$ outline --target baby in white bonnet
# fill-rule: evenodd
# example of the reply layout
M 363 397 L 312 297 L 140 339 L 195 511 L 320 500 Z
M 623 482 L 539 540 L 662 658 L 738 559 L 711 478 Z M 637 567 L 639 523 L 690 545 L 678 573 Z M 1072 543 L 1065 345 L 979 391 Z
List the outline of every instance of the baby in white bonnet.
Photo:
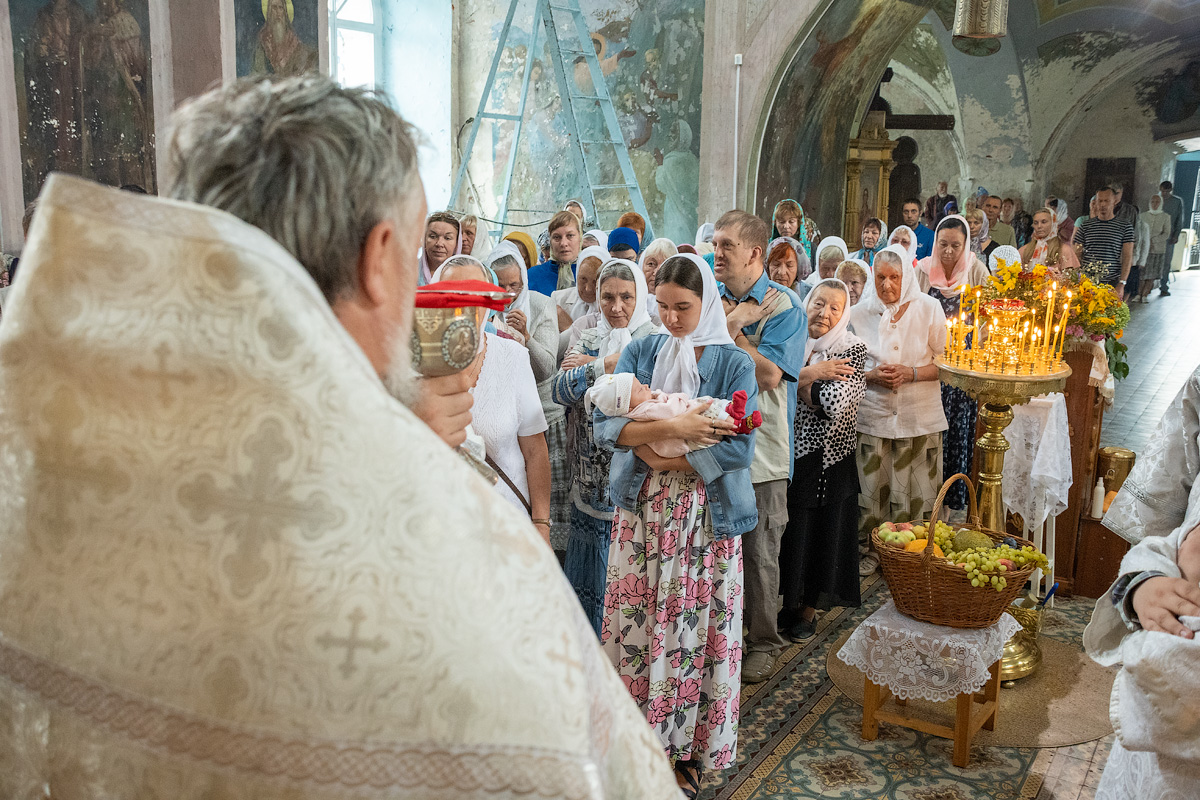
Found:
M 749 418 L 745 417 L 746 393 L 738 390 L 730 400 L 707 397 L 691 398 L 681 393 L 668 393 L 651 389 L 637 380 L 631 372 L 601 375 L 585 395 L 585 405 L 590 410 L 593 405 L 608 417 L 622 416 L 636 421 L 650 421 L 674 418 L 706 403 L 712 403 L 701 415 L 716 420 L 732 420 L 740 424 L 737 433 L 747 433 L 761 425 L 761 413 L 755 410 Z M 664 458 L 675 458 L 708 446 L 687 442 L 681 439 L 668 439 L 649 444 L 653 451 Z

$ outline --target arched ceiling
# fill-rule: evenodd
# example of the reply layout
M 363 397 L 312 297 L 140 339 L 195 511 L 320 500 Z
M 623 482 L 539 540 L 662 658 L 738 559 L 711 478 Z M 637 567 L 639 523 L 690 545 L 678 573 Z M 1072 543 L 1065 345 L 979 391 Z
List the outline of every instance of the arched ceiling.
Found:
M 1030 179 L 1097 99 L 1117 82 L 1137 84 L 1148 110 L 1157 106 L 1171 77 L 1200 52 L 1200 1 L 1183 0 L 1011 0 L 1007 33 L 999 54 L 977 59 L 952 51 L 947 56 L 968 114 L 1003 101 L 1020 112 L 1004 119 L 1009 130 L 998 130 L 992 138 L 1009 139 L 1001 149 L 1029 165 Z M 829 210 L 841 208 L 846 145 L 857 129 L 881 73 L 913 28 L 932 10 L 938 21 L 931 26 L 949 48 L 954 0 L 865 0 L 855 3 L 839 0 L 828 5 L 792 50 L 773 102 L 765 109 L 756 172 L 756 210 L 764 213 L 780 197 L 793 196 L 830 218 Z

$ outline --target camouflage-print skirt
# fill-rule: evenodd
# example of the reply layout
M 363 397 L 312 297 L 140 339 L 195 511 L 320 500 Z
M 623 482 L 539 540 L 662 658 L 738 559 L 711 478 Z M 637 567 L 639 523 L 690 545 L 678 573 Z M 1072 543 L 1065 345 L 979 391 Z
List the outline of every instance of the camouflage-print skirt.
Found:
M 909 438 L 886 439 L 859 433 L 856 456 L 860 485 L 859 503 L 860 513 L 860 543 L 869 540 L 870 531 L 885 521 L 901 522 L 926 518 L 929 514 L 941 484 L 942 462 L 942 436 L 941 432 Z

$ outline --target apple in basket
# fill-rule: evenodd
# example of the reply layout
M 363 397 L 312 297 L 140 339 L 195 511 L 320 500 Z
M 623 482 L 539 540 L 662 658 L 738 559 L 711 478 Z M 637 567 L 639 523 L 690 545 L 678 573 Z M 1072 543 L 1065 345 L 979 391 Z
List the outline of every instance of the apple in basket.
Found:
M 881 540 L 887 543 L 902 547 L 916 539 L 916 536 L 913 531 L 913 526 L 909 523 L 897 523 L 885 522 L 878 527 L 878 534 Z

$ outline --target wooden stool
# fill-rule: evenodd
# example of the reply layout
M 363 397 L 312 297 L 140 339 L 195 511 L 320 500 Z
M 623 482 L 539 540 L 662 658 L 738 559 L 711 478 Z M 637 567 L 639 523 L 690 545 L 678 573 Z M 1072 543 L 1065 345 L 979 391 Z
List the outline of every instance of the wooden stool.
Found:
M 975 734 L 981 727 L 987 730 L 995 730 L 998 713 L 1000 683 L 999 674 L 999 659 L 990 665 L 990 677 L 982 692 L 961 694 L 956 697 L 956 720 L 953 728 L 916 717 L 880 710 L 881 706 L 893 696 L 891 690 L 872 682 L 869 677 L 865 677 L 862 728 L 862 738 L 871 742 L 877 738 L 880 720 L 954 741 L 953 764 L 961 768 L 968 768 L 970 757 L 970 744 Z M 908 702 L 900 698 L 895 698 L 897 705 L 904 708 Z M 975 703 L 979 703 L 983 706 L 972 714 Z

